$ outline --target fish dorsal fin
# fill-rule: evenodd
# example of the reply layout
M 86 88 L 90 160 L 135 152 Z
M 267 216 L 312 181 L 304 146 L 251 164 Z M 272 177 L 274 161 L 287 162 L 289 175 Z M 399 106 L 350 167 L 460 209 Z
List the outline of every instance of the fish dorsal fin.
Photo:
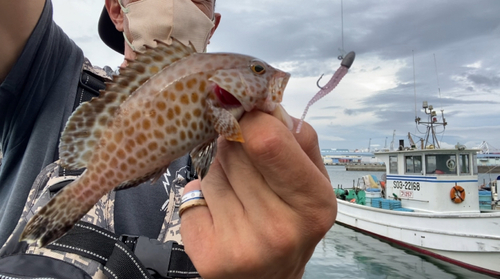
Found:
M 174 38 L 172 38 L 172 44 L 168 45 L 162 41 L 156 40 L 157 44 L 157 47 L 146 46 L 146 51 L 143 53 L 136 53 L 136 60 L 128 60 L 128 65 L 124 68 L 120 68 L 120 75 L 114 77 L 113 82 L 106 90 L 114 91 L 115 86 L 124 86 L 128 88 L 129 94 L 133 92 L 147 80 L 164 68 L 167 67 L 173 63 L 196 52 L 194 46 L 190 43 L 189 47 Z
M 157 48 L 147 47 L 145 53 L 137 53 L 136 59 L 132 61 L 128 61 L 128 66 L 120 69 L 120 74 L 114 76 L 112 81 L 106 83 L 106 88 L 100 92 L 100 96 L 80 105 L 70 117 L 62 134 L 59 147 L 60 163 L 62 167 L 70 169 L 78 169 L 86 167 L 86 165 L 110 121 L 112 121 L 116 112 L 122 103 L 134 92 L 151 77 L 173 63 L 183 58 L 191 55 L 196 52 L 193 45 L 186 46 L 176 39 L 172 38 L 172 44 L 168 45 L 160 41 L 157 41 Z

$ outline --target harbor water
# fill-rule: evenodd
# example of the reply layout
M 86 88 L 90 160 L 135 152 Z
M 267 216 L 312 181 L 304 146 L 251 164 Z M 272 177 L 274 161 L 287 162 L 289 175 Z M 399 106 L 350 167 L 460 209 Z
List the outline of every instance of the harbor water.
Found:
M 316 248 L 313 255 L 306 268 L 303 279 L 332 278 L 431 278 L 492 278 L 434 258 L 416 253 L 410 250 L 399 247 L 342 226 L 336 223 Z M 326 166 L 334 189 L 341 185 L 345 188 L 352 188 L 354 179 L 356 184 L 358 178 L 368 174 L 374 174 L 380 179 L 382 172 L 345 171 L 344 166 Z M 479 183 L 488 182 L 496 179 L 499 174 L 479 174 Z

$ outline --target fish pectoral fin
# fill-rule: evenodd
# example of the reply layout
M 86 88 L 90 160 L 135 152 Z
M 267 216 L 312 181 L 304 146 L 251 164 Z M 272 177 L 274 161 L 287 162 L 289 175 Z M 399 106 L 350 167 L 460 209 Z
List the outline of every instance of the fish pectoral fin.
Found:
M 244 141 L 240 126 L 238 122 L 234 116 L 227 110 L 223 108 L 215 106 L 210 100 L 207 100 L 207 106 L 205 111 L 205 115 L 209 120 L 212 124 L 215 130 L 222 136 L 227 140 L 232 141 L 241 142 L 243 143 Z
M 134 187 L 139 185 L 149 180 L 151 180 L 152 185 L 153 184 L 160 179 L 162 175 L 167 171 L 168 165 L 166 165 L 166 166 L 158 168 L 140 177 L 125 181 L 121 183 L 116 187 L 113 189 L 116 191 L 122 190 Z
M 216 154 L 217 150 L 217 139 L 201 144 L 193 149 L 190 154 L 193 165 L 197 173 L 201 180 L 205 177 Z

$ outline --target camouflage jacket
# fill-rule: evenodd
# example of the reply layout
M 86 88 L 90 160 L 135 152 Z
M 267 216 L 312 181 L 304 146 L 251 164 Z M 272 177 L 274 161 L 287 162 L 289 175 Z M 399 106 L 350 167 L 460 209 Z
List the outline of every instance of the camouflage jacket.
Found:
M 37 177 L 33 185 L 16 228 L 0 251 L 5 250 L 8 245 L 12 246 L 17 244 L 20 231 L 24 228 L 27 222 L 34 214 L 38 210 L 50 200 L 51 196 L 51 186 L 65 182 L 70 182 L 78 177 L 61 170 L 56 161 L 44 168 Z M 188 181 L 189 177 L 188 170 L 183 167 L 184 171 L 174 170 L 170 170 L 171 173 L 175 173 L 176 177 L 171 183 L 168 203 L 166 205 L 166 213 L 161 230 L 157 239 L 159 242 L 166 242 L 172 240 L 182 245 L 182 240 L 180 236 L 180 219 L 178 214 L 178 210 L 185 185 Z M 104 273 L 102 265 L 94 260 L 75 254 L 43 248 L 39 248 L 36 244 L 30 244 L 23 253 L 30 254 L 41 255 L 65 261 L 70 263 L 82 269 L 95 279 L 108 278 Z M 114 210 L 115 192 L 111 191 L 106 195 L 102 197 L 99 201 L 81 220 L 105 229 L 114 233 Z M 103 69 L 97 67 L 93 67 L 86 58 L 82 69 L 89 71 L 103 78 L 109 79 L 114 72 L 108 66 Z

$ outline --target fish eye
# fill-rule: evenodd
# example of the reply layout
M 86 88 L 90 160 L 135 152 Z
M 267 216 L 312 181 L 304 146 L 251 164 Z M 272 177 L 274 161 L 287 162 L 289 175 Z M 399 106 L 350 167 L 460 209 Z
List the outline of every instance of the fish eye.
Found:
M 266 71 L 266 69 L 263 63 L 259 61 L 252 61 L 251 66 L 251 70 L 255 73 L 261 75 L 265 73 Z

